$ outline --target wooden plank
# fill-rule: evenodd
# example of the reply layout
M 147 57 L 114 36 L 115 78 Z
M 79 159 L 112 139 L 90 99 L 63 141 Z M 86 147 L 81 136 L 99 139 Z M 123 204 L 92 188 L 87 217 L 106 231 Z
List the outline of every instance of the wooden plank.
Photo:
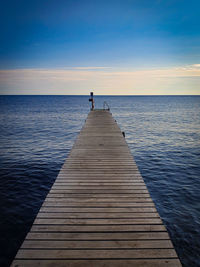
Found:
M 57 190 L 67 190 L 72 189 L 77 190 L 75 189 L 81 190 L 85 189 L 94 190 L 107 190 L 111 189 L 116 190 L 120 189 L 121 190 L 127 189 L 127 190 L 131 189 L 132 190 L 147 190 L 145 186 L 143 185 L 133 185 L 131 184 L 127 186 L 118 185 L 112 184 L 114 185 L 98 185 L 92 184 L 94 185 L 89 184 L 83 185 L 82 184 L 76 185 L 67 185 L 63 184 L 59 185 L 58 184 L 54 184 L 52 188 L 52 189 Z
M 120 193 L 122 194 L 118 193 L 98 193 L 94 194 L 90 193 L 55 193 L 56 192 L 52 193 L 50 192 L 48 195 L 48 197 L 61 198 L 65 197 L 88 198 L 88 197 L 95 198 L 130 198 L 130 197 L 141 198 L 149 197 L 150 199 L 150 195 L 147 193 Z
M 27 249 L 37 249 L 41 248 L 43 249 L 47 248 L 54 249 L 80 249 L 85 248 L 83 249 L 102 248 L 107 249 L 122 248 L 126 249 L 131 248 L 136 248 L 134 249 L 143 248 L 173 248 L 173 246 L 170 240 L 137 240 L 131 241 L 133 240 L 119 241 L 100 241 L 78 241 L 80 242 L 74 241 L 64 241 L 60 240 L 58 241 L 53 240 L 49 241 L 43 240 L 36 240 L 38 241 L 32 240 L 26 240 L 23 244 L 21 248 Z
M 31 229 L 31 232 L 131 232 L 162 232 L 162 231 L 166 232 L 166 229 L 162 224 L 158 225 L 148 225 L 150 224 L 144 225 L 134 225 L 130 224 L 128 225 L 124 224 L 120 225 L 73 225 L 36 225 L 34 224 Z
M 121 203 L 141 203 L 152 202 L 152 199 L 149 197 L 141 197 L 143 198 L 135 197 L 131 196 L 131 197 L 122 198 L 118 197 L 119 198 L 110 197 L 112 198 L 106 197 L 100 197 L 96 198 L 92 197 L 70 197 L 72 196 L 66 197 L 54 198 L 53 196 L 47 195 L 46 200 L 47 201 L 66 201 L 69 203 L 75 203 L 79 202 L 84 203 Z
M 82 212 L 74 213 L 76 212 L 71 213 L 65 212 L 58 213 L 60 212 L 39 212 L 37 218 L 49 218 L 66 219 L 64 218 L 71 219 L 85 219 L 83 218 L 90 219 L 94 219 L 103 218 L 101 219 L 108 218 L 106 219 L 115 218 L 128 218 L 126 219 L 135 218 L 159 218 L 159 217 L 158 213 L 152 213 L 154 212 L 148 213 L 143 213 L 145 212 L 139 213 L 140 212 L 136 213 L 131 212 L 123 213 L 116 212 L 108 213 L 110 212 L 104 213 L 106 212 L 99 213 L 101 212 L 95 213 L 89 213 Z
M 41 207 L 40 212 L 48 212 L 63 213 L 61 212 L 74 213 L 78 212 L 85 213 L 108 213 L 106 212 L 113 213 L 143 213 L 157 213 L 155 208 L 149 207 L 148 208 L 144 207 L 137 208 L 133 207 L 128 207 L 124 208 L 114 207 L 109 208 L 105 207 L 101 208 L 96 208 L 90 207 L 92 208 L 80 207 L 76 208 L 76 207 L 69 208 L 67 207 L 61 208 L 63 207 Z
M 98 189 L 89 189 L 91 188 L 85 189 L 56 189 L 52 188 L 50 191 L 51 194 L 64 194 L 66 193 L 71 194 L 75 193 L 76 194 L 86 194 L 86 193 L 91 195 L 92 194 L 103 194 L 101 193 L 108 194 L 110 193 L 115 194 L 132 194 L 130 193 L 137 194 L 148 194 L 147 188 L 146 190 L 132 189 L 104 189 L 106 188 Z
M 59 183 L 68 183 L 72 182 L 76 183 L 83 182 L 105 183 L 121 183 L 123 182 L 124 184 L 129 183 L 144 183 L 143 179 L 142 179 L 139 177 L 128 177 L 120 176 L 122 177 L 117 179 L 117 178 L 113 176 L 114 177 L 109 176 L 111 177 L 106 176 L 108 177 L 96 176 L 94 179 L 94 176 L 81 176 L 81 179 L 80 176 L 71 176 L 71 177 L 63 175 L 56 179 L 56 182 Z
M 86 232 L 82 233 L 76 232 L 69 233 L 65 232 L 39 232 L 41 233 L 33 232 L 29 232 L 26 238 L 27 240 L 29 239 L 34 240 L 49 240 L 47 239 L 54 240 L 150 240 L 169 239 L 168 233 L 166 232 L 114 232 L 105 232 L 107 233 L 101 232 L 102 233 L 94 232 Z
M 145 259 L 152 258 L 175 258 L 176 256 L 174 249 L 122 249 L 124 250 L 116 249 L 118 250 L 104 249 L 106 250 L 101 249 L 101 251 L 93 249 L 90 250 L 86 249 L 77 250 L 72 249 L 60 250 L 37 249 L 31 250 L 33 249 L 20 249 L 17 254 L 16 257 L 18 259 L 22 258 L 23 259 L 27 258 L 30 259 L 36 259 L 40 258 L 47 259 L 83 259 L 89 259 L 87 258 L 94 259 L 94 258 L 101 259 L 111 258 L 118 259 L 123 259 L 132 258 L 136 259 L 141 258 Z
M 104 188 L 106 187 L 104 186 L 113 186 L 113 188 L 121 186 L 123 182 L 123 186 L 130 186 L 129 188 L 142 186 L 142 189 L 148 189 L 145 187 L 143 187 L 144 186 L 144 181 L 141 179 L 123 179 L 123 178 L 119 180 L 106 178 L 105 179 L 97 178 L 94 179 L 90 178 L 82 177 L 82 179 L 74 177 L 74 180 L 71 176 L 71 178 L 66 177 L 68 178 L 57 179 L 55 184 L 52 188 L 55 186 L 65 186 L 65 187 L 69 185 L 72 186 L 87 186 L 88 184 L 88 189 L 92 186 L 99 189 Z M 98 188 L 99 185 L 101 188 Z M 63 188 L 64 187 L 60 188 L 63 189 Z M 140 189 L 138 188 L 137 188 L 135 189 Z
M 140 224 L 142 225 L 147 224 L 151 225 L 152 224 L 161 224 L 162 222 L 160 218 L 108 218 L 104 219 L 98 218 L 92 219 L 87 218 L 83 219 L 73 218 L 62 219 L 56 218 L 51 219 L 47 218 L 39 218 L 37 217 L 34 222 L 34 224 L 57 224 L 55 225 L 64 224 L 78 224 L 76 225 L 82 224 L 86 225 L 91 224 L 96 224 L 94 225 L 102 224 L 100 225 L 107 224 L 107 225 L 111 224 L 115 225 L 116 224 Z
M 58 259 L 54 260 L 46 260 L 42 259 L 38 260 L 39 259 L 33 260 L 28 259 L 24 260 L 15 260 L 11 267 L 17 267 L 21 266 L 26 267 L 41 266 L 46 267 L 50 267 L 54 266 L 59 267 L 83 267 L 87 266 L 94 267 L 98 266 L 99 267 L 120 267 L 124 266 L 129 267 L 147 267 L 145 266 L 152 267 L 180 267 L 181 265 L 178 259 L 171 259 L 166 259 L 127 259 L 119 260 L 121 259 L 115 260 L 117 259 L 105 260 L 106 259 L 99 260 L 95 259 L 91 260 L 92 259 L 82 260 L 66 260 L 62 260 Z
M 135 162 L 116 122 L 109 111 L 96 110 L 89 113 L 87 120 L 78 137 L 54 184 L 48 194 L 38 214 L 30 231 L 12 263 L 12 267 L 41 266 L 95 267 L 148 266 L 181 266 L 166 229 L 161 220 Z
M 127 203 L 113 202 L 109 203 L 105 202 L 101 203 L 97 202 L 93 203 L 82 202 L 70 203 L 69 200 L 57 201 L 58 200 L 50 201 L 46 200 L 43 204 L 43 207 L 69 207 L 67 208 L 76 207 L 82 207 L 87 208 L 85 207 L 91 208 L 89 207 L 101 208 L 105 208 L 103 207 L 110 208 L 116 208 L 139 207 L 155 207 L 153 202 L 149 203 L 144 202 L 138 203 Z

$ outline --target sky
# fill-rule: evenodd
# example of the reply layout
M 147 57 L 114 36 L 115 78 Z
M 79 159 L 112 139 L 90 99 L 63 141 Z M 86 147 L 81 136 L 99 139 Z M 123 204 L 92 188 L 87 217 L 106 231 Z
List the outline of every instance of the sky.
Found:
M 80 95 L 87 94 L 91 91 L 99 95 L 200 95 L 200 0 L 105 0 L 28 0 L 1 1 L 0 68 L 0 94 L 43 94 Z

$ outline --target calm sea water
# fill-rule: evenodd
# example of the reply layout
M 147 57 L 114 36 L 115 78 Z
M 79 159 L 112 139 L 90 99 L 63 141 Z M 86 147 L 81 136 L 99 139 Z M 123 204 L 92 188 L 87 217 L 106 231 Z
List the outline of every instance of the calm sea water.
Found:
M 100 96 L 95 98 L 96 108 L 102 108 L 104 99 L 108 102 L 111 108 L 111 112 L 126 135 L 127 141 L 158 210 L 169 232 L 183 266 L 200 266 L 200 97 L 194 96 L 130 96 Z M 88 96 L 0 96 L 0 160 L 1 164 L 0 177 L 0 256 L 1 260 L 0 266 L 9 266 L 30 227 L 45 197 L 53 183 L 72 146 L 74 141 L 86 118 L 89 111 Z

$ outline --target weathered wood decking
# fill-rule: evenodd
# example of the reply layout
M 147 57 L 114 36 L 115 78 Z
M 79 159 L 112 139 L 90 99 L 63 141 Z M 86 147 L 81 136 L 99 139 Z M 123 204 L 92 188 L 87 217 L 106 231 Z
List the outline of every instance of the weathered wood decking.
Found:
M 162 266 L 181 266 L 167 232 L 157 212 L 124 138 L 118 126 L 110 112 L 101 110 L 90 111 L 85 124 L 57 178 L 41 208 L 30 231 L 18 252 L 12 266 L 18 267 L 25 266 L 37 266 L 97 267 Z

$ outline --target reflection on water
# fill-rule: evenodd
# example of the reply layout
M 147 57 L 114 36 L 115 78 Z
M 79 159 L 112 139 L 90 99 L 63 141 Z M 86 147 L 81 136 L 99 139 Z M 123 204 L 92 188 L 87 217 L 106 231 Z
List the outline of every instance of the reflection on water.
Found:
M 168 229 L 179 256 L 184 266 L 199 266 L 199 256 L 200 245 L 199 237 L 200 231 L 200 183 L 199 179 L 200 169 L 200 97 L 172 97 L 168 96 L 162 97 L 155 96 L 143 97 L 113 97 L 104 96 L 95 98 L 96 108 L 101 108 L 105 99 L 109 104 L 113 115 L 122 129 L 126 134 L 126 139 L 159 212 Z M 34 219 L 48 191 L 56 178 L 57 174 L 70 150 L 76 137 L 82 126 L 89 110 L 88 97 L 84 96 L 0 96 L 0 147 L 1 173 L 0 194 L 1 208 L 0 212 L 1 222 L 0 228 L 1 240 L 1 266 L 8 266 L 22 242 Z

